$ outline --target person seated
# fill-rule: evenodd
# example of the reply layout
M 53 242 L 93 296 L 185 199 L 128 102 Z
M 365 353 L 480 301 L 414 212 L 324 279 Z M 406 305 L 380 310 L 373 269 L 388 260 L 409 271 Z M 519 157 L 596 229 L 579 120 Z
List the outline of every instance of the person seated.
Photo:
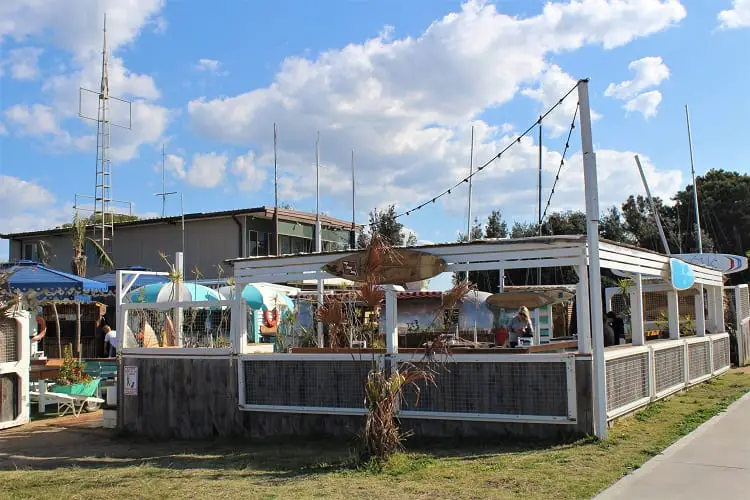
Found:
M 519 337 L 528 337 L 533 336 L 533 326 L 530 319 L 529 310 L 523 305 L 518 311 L 516 316 L 513 318 L 508 326 L 509 334 L 508 339 L 506 342 L 506 347 L 517 347 L 518 343 Z
M 610 325 L 614 332 L 614 345 L 619 345 L 621 342 L 621 338 L 623 344 L 626 343 L 624 321 L 613 311 L 609 311 L 607 314 L 607 318 L 609 318 Z
M 606 315 L 604 318 L 603 325 L 604 347 L 607 347 L 615 345 L 615 334 L 614 330 L 611 325 L 609 319 Z

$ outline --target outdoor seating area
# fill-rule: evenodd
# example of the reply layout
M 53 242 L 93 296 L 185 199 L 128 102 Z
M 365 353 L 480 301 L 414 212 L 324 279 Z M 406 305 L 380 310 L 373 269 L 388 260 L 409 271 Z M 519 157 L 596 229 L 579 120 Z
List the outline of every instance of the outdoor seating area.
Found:
M 124 302 L 128 289 L 118 292 L 121 328 L 146 309 L 159 311 L 166 316 L 181 311 L 184 323 L 194 309 L 213 309 L 227 315 L 229 343 L 221 347 L 197 348 L 178 343 L 168 349 L 128 343 L 122 345 L 123 367 L 129 369 L 139 398 L 123 396 L 118 416 L 123 428 L 148 436 L 194 438 L 210 435 L 295 436 L 321 432 L 344 436 L 357 429 L 366 411 L 362 405 L 368 373 L 377 366 L 406 366 L 436 363 L 435 385 L 421 384 L 418 405 L 411 398 L 399 412 L 403 425 L 417 435 L 435 437 L 487 435 L 544 438 L 601 433 L 609 421 L 674 392 L 722 373 L 729 367 L 730 345 L 723 314 L 723 277 L 721 271 L 684 262 L 656 253 L 608 242 L 600 242 L 600 268 L 631 273 L 632 286 L 629 292 L 629 344 L 603 348 L 604 313 L 588 306 L 591 299 L 589 249 L 586 237 L 562 236 L 424 246 L 402 251 L 430 255 L 443 271 L 535 269 L 541 267 L 572 268 L 579 280 L 556 292 L 575 303 L 574 327 L 541 343 L 536 309 L 546 308 L 549 289 L 528 290 L 519 296 L 533 306 L 530 319 L 536 328 L 527 346 L 474 339 L 475 330 L 454 322 L 450 328 L 440 325 L 434 338 L 414 347 L 403 340 L 415 332 L 404 331 L 399 308 L 409 309 L 419 292 L 354 280 L 349 291 L 327 290 L 322 286 L 308 298 L 291 297 L 294 308 L 276 331 L 279 337 L 295 337 L 301 328 L 311 345 L 269 349 L 260 353 L 248 320 L 249 302 L 236 299 L 150 303 Z M 365 251 L 232 260 L 235 298 L 249 285 L 329 280 L 338 276 L 331 263 L 344 263 L 350 269 L 366 269 Z M 647 341 L 642 276 L 654 276 L 667 286 L 666 329 L 669 339 Z M 698 291 L 690 296 L 695 304 L 697 331 L 693 337 L 682 338 L 679 327 L 681 293 L 677 288 Z M 491 322 L 504 311 L 492 312 L 491 303 L 518 306 L 519 290 L 509 290 L 484 301 L 491 331 L 503 323 Z M 452 319 L 444 310 L 457 310 L 471 292 L 455 295 L 455 289 L 441 293 L 437 317 Z M 322 312 L 302 318 L 300 303 Z M 477 301 L 467 300 L 475 310 L 469 321 L 479 323 Z M 172 417 L 160 418 L 166 404 Z M 419 300 L 437 296 L 428 292 Z M 397 273 L 394 267 L 382 272 Z

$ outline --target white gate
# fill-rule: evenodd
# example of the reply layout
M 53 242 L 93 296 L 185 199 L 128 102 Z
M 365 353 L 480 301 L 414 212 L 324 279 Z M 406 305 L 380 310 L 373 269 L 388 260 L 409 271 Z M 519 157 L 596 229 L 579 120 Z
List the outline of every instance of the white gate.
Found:
M 29 314 L 24 311 L 13 312 L 10 317 L 0 317 L 0 429 L 22 425 L 29 421 L 29 385 L 30 355 Z

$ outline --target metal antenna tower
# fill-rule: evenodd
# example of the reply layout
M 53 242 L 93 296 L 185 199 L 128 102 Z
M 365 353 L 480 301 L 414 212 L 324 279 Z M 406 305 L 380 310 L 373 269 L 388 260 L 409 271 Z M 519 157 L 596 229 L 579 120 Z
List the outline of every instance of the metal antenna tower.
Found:
M 132 126 L 131 102 L 110 96 L 108 77 L 108 60 L 106 26 L 106 13 L 104 19 L 101 81 L 99 92 L 83 88 L 79 88 L 79 117 L 97 121 L 97 143 L 96 174 L 93 221 L 95 228 L 95 237 L 108 254 L 112 255 L 114 231 L 114 213 L 112 205 L 112 182 L 110 156 L 111 136 L 111 125 L 130 130 Z M 127 104 L 128 108 L 128 126 L 112 123 L 110 116 L 110 103 L 111 99 Z M 98 99 L 98 110 L 96 118 L 84 115 L 82 108 L 84 92 L 96 94 Z

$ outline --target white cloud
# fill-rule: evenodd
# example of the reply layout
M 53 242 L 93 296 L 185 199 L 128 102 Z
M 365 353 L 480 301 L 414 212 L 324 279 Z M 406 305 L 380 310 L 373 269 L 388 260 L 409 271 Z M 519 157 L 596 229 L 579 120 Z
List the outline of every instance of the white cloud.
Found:
M 640 112 L 646 119 L 656 115 L 658 107 L 662 99 L 661 92 L 654 90 L 642 92 L 647 89 L 657 87 L 665 80 L 669 78 L 669 69 L 663 62 L 662 57 L 644 57 L 629 64 L 628 69 L 635 74 L 634 79 L 624 81 L 617 84 L 610 83 L 605 91 L 605 96 L 627 101 L 623 107 L 627 112 Z
M 0 61 L 0 75 L 3 75 L 3 68 L 7 66 L 10 70 L 11 77 L 18 80 L 32 80 L 37 78 L 39 74 L 38 61 L 39 56 L 43 53 L 43 50 L 35 47 L 24 47 L 15 49 L 9 51 L 7 59 Z
M 417 36 L 397 39 L 390 30 L 362 43 L 327 51 L 314 58 L 292 57 L 285 59 L 271 85 L 228 97 L 205 97 L 189 102 L 188 111 L 193 129 L 206 138 L 241 145 L 257 145 L 255 163 L 266 168 L 272 164 L 271 123 L 279 122 L 279 161 L 281 198 L 295 201 L 313 196 L 315 130 L 321 130 L 322 146 L 321 193 L 328 197 L 350 198 L 349 152 L 353 146 L 357 151 L 358 205 L 370 208 L 396 202 L 403 209 L 448 187 L 468 171 L 469 124 L 476 125 L 476 165 L 490 158 L 511 140 L 509 126 L 491 126 L 478 118 L 482 112 L 509 102 L 525 87 L 527 95 L 543 103 L 557 99 L 556 88 L 575 81 L 561 68 L 551 65 L 547 58 L 555 53 L 573 51 L 585 45 L 598 45 L 608 49 L 668 28 L 685 17 L 685 9 L 677 0 L 582 0 L 569 3 L 548 3 L 540 14 L 525 19 L 500 13 L 494 4 L 472 1 L 463 4 L 460 11 L 446 15 Z M 525 141 L 496 168 L 482 172 L 477 194 L 495 208 L 505 194 L 535 186 L 536 148 L 533 141 Z M 564 108 L 552 123 L 567 131 L 573 108 Z M 463 199 L 459 205 L 446 200 L 446 207 L 459 213 L 466 208 Z M 516 198 L 513 210 L 525 211 Z M 565 106 L 575 106 L 575 95 Z M 534 205 L 532 192 L 528 206 Z
M 161 96 L 152 76 L 131 72 L 116 52 L 134 41 L 146 25 L 159 22 L 158 15 L 164 4 L 163 0 L 131 0 L 125 3 L 114 0 L 83 0 L 73 3 L 63 0 L 50 0 L 45 2 L 4 2 L 0 7 L 0 44 L 5 37 L 21 41 L 33 38 L 50 36 L 55 46 L 71 54 L 70 70 L 62 70 L 46 79 L 42 87 L 49 101 L 42 106 L 52 109 L 58 128 L 63 128 L 67 120 L 79 121 L 79 87 L 95 90 L 99 88 L 101 73 L 102 24 L 104 12 L 108 12 L 107 31 L 109 54 L 109 86 L 112 95 L 133 100 L 133 131 L 113 130 L 112 151 L 114 161 L 125 161 L 137 156 L 140 146 L 159 142 L 167 126 L 168 109 L 153 102 Z M 89 137 L 74 137 L 64 129 L 50 139 L 50 147 L 62 150 L 69 147 L 80 149 L 91 145 Z M 92 118 L 97 116 L 97 102 L 96 93 L 83 93 L 82 113 Z M 128 124 L 124 104 L 111 101 L 113 123 Z
M 39 136 L 43 136 L 48 134 L 57 135 L 60 131 L 57 119 L 52 108 L 48 106 L 37 104 L 30 106 L 22 105 L 18 104 L 10 107 L 5 112 L 5 117 L 9 124 L 17 126 L 20 135 Z
M 656 90 L 651 91 L 640 94 L 626 103 L 624 107 L 628 112 L 639 112 L 647 119 L 656 115 L 658 106 L 662 100 L 662 96 L 660 92 Z
M 750 26 L 750 0 L 732 0 L 732 9 L 719 12 L 718 17 L 721 29 L 730 29 L 741 28 Z
M 605 92 L 605 96 L 611 97 L 622 100 L 631 99 L 646 89 L 657 87 L 665 80 L 669 78 L 669 69 L 663 62 L 662 57 L 645 57 L 641 59 L 633 61 L 629 64 L 628 69 L 635 74 L 633 80 L 627 80 L 618 84 L 610 83 Z
M 199 71 L 203 71 L 219 75 L 224 75 L 227 73 L 225 71 L 221 71 L 221 67 L 222 65 L 220 61 L 211 59 L 200 59 L 198 63 L 195 65 L 195 69 Z
M 244 155 L 236 157 L 233 162 L 232 173 L 240 178 L 239 188 L 243 191 L 256 191 L 260 189 L 268 175 L 265 170 L 259 168 L 256 162 L 255 153 L 251 151 Z
M 184 179 L 186 176 L 185 165 L 185 161 L 182 157 L 172 154 L 168 154 L 170 155 L 166 155 L 164 165 L 166 171 L 171 172 L 174 177 L 178 179 Z
M 41 33 L 49 33 L 55 45 L 83 59 L 100 56 L 102 44 L 102 25 L 104 13 L 108 15 L 107 26 L 108 44 L 113 51 L 122 46 L 132 42 L 147 24 L 156 21 L 156 17 L 163 7 L 165 0 L 130 0 L 126 2 L 118 0 L 81 0 L 74 2 L 67 0 L 46 0 L 42 1 L 6 1 L 0 3 L 0 39 L 8 37 L 21 41 Z
M 0 121 L 0 135 L 6 135 L 7 133 L 7 129 L 2 121 L 1 123 Z
M 223 182 L 226 172 L 227 156 L 223 154 L 220 155 L 213 152 L 206 154 L 195 154 L 186 175 L 186 179 L 189 185 L 195 187 L 208 188 L 212 188 L 216 187 Z
M 17 211 L 23 211 L 33 207 L 49 205 L 54 202 L 54 195 L 45 188 L 32 181 L 28 181 L 12 176 L 0 175 L 0 212 L 5 213 L 11 213 Z
M 541 111 L 546 111 L 556 104 L 562 96 L 575 87 L 577 80 L 566 73 L 558 65 L 551 65 L 546 68 L 539 81 L 539 86 L 535 89 L 523 89 L 522 94 L 541 103 Z M 564 101 L 543 120 L 543 127 L 547 129 L 552 137 L 557 137 L 569 131 L 578 101 L 575 89 L 572 96 Z M 597 120 L 601 116 L 592 110 L 591 115 L 592 120 Z M 503 132 L 507 131 L 504 126 Z

